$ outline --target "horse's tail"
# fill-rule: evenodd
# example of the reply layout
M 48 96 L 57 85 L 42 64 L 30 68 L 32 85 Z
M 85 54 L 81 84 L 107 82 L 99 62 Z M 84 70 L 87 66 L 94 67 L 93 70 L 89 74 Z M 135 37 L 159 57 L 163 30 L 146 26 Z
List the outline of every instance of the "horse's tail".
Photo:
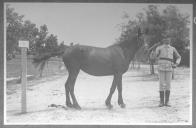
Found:
M 58 51 L 57 51 L 50 53 L 51 52 L 44 53 L 40 55 L 40 54 L 34 56 L 33 61 L 34 62 L 32 62 L 35 67 L 36 67 L 40 66 L 40 70 L 44 70 L 43 69 L 45 65 L 51 57 L 59 56 L 63 55 L 66 50 L 69 46 L 65 46 L 65 47 Z

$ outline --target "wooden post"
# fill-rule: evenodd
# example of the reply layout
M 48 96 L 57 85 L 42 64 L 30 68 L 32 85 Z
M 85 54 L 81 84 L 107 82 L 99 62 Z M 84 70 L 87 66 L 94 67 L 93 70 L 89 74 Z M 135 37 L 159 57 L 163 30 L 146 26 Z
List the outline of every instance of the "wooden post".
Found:
M 27 82 L 27 76 L 26 78 L 27 74 L 27 57 L 26 53 L 27 49 L 26 51 L 27 48 L 23 47 L 21 49 L 22 56 L 21 54 L 22 58 L 21 56 L 22 66 L 21 64 L 22 68 L 22 91 L 21 89 L 22 93 L 21 97 L 22 109 L 21 107 L 22 113 L 26 113 L 27 111 L 27 105 L 26 100 L 27 102 L 26 95 L 26 90 L 27 86 L 26 88 Z
M 22 79 L 21 84 L 22 82 L 21 86 L 22 84 L 21 91 L 21 111 L 22 113 L 26 113 L 27 111 L 27 98 L 26 94 L 27 86 L 27 49 L 29 45 L 29 42 L 27 41 L 19 41 L 19 47 L 21 47 L 21 64 L 22 76 L 21 81 Z

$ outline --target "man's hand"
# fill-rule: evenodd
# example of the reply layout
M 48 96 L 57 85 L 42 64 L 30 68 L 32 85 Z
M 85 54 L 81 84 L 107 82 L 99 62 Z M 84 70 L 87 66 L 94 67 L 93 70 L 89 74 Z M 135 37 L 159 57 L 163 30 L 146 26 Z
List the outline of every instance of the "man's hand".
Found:
M 176 68 L 177 66 L 177 64 L 173 64 L 172 67 L 172 68 Z

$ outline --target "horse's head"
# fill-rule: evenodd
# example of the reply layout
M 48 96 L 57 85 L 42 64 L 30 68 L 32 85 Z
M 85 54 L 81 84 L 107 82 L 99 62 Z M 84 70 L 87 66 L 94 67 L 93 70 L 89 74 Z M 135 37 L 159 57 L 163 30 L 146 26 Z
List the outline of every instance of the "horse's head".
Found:
M 117 44 L 122 47 L 122 48 L 127 50 L 131 52 L 133 51 L 136 52 L 141 49 L 143 49 L 145 52 L 147 47 L 148 42 L 147 44 L 147 39 L 145 38 L 149 37 L 147 35 L 147 30 L 143 29 L 139 28 L 141 27 L 136 27 L 134 28 L 133 28 L 124 32 L 122 35 L 122 39 L 121 37 L 119 41 Z

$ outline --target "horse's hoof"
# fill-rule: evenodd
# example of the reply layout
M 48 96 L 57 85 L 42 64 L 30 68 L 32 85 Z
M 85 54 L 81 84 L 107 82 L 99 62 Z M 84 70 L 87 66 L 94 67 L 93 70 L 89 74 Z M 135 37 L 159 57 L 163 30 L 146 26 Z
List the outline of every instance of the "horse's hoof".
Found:
M 66 106 L 70 108 L 72 108 L 74 106 L 70 103 L 66 103 Z
M 106 105 L 108 109 L 112 109 L 113 107 L 110 102 L 106 101 L 105 104 Z
M 120 106 L 121 108 L 125 108 L 126 106 L 126 104 L 122 103 L 124 104 L 120 104 Z
M 74 108 L 78 110 L 81 110 L 81 107 L 78 105 L 73 105 L 73 109 Z
M 113 107 L 113 105 L 109 104 L 111 105 L 106 105 L 108 109 L 112 109 Z

